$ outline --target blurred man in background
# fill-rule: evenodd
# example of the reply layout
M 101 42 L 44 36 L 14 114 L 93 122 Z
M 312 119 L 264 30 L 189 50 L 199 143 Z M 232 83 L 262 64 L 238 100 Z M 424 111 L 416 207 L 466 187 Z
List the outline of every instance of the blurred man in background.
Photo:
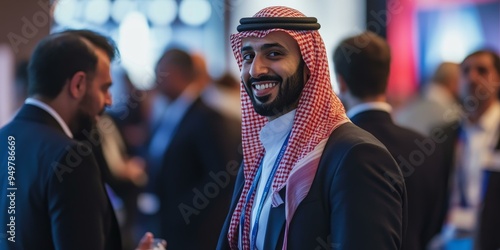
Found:
M 433 128 L 443 124 L 450 123 L 459 119 L 459 112 L 460 108 L 458 104 L 458 85 L 460 74 L 460 69 L 459 64 L 448 62 L 444 62 L 439 65 L 434 74 L 431 81 L 425 86 L 421 95 L 400 109 L 394 114 L 396 123 L 402 126 L 410 128 L 426 136 L 430 136 Z
M 487 50 L 481 50 L 468 55 L 461 64 L 461 76 L 459 89 L 462 111 L 460 121 L 451 124 L 443 129 L 436 128 L 436 132 L 444 133 L 447 139 L 443 143 L 444 153 L 449 162 L 450 185 L 451 189 L 448 213 L 443 234 L 444 242 L 449 246 L 462 246 L 472 248 L 473 243 L 480 249 L 498 249 L 500 245 L 498 234 L 500 232 L 498 214 L 500 206 L 500 191 L 498 187 L 500 182 L 500 162 L 499 158 L 500 144 L 500 103 L 498 96 L 500 85 L 500 58 L 495 52 Z
M 204 104 L 199 95 L 201 89 L 197 81 L 195 68 L 192 57 L 187 52 L 177 49 L 170 49 L 163 54 L 156 67 L 157 86 L 159 93 L 165 96 L 169 102 L 152 137 L 149 146 L 148 172 L 149 176 L 148 190 L 152 201 L 158 202 L 158 208 L 149 212 L 157 217 L 160 224 L 158 236 L 167 240 L 170 250 L 183 249 L 214 249 L 228 208 L 236 174 L 239 163 L 240 126 L 238 122 L 227 119 L 216 111 Z

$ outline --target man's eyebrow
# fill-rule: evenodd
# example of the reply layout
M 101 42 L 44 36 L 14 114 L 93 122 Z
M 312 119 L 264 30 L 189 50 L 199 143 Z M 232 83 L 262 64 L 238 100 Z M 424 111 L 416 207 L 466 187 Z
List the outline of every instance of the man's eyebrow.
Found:
M 241 52 L 250 51 L 254 49 L 250 46 L 244 46 L 243 48 L 242 46 Z
M 260 47 L 261 50 L 264 50 L 276 47 L 282 49 L 286 49 L 285 47 L 278 43 L 267 43 L 269 44 L 265 44 Z M 254 50 L 253 49 L 252 46 L 244 46 L 243 48 L 242 46 L 241 52 L 250 51 Z
M 272 43 L 268 44 L 265 44 L 261 46 L 261 50 L 264 50 L 276 47 L 283 49 L 285 49 L 285 47 L 278 43 Z
M 101 87 L 106 88 L 110 88 L 112 86 L 112 82 L 107 82 L 109 83 L 106 83 Z

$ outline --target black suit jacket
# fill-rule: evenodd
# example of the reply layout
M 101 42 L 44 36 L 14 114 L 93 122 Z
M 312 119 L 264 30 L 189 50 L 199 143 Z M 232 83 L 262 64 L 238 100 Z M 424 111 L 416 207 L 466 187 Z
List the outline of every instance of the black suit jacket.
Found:
M 483 201 L 483 206 L 479 214 L 478 229 L 475 245 L 476 249 L 485 250 L 498 250 L 500 247 L 500 217 L 499 213 L 500 209 L 500 172 L 492 171 L 485 171 L 486 178 L 484 179 L 486 183 Z M 448 161 L 447 164 L 448 174 L 452 175 L 455 165 L 455 154 L 456 146 L 460 131 L 460 123 L 453 123 L 441 128 L 435 128 L 434 132 L 444 134 L 446 140 L 443 143 L 444 153 Z M 494 150 L 498 153 L 500 153 L 500 138 Z M 450 175 L 449 181 L 453 180 Z M 448 186 L 452 186 L 451 182 Z
M 406 207 L 406 194 L 402 175 L 397 165 L 386 149 L 376 138 L 351 123 L 346 123 L 337 128 L 331 135 L 323 152 L 315 178 L 308 194 L 298 207 L 290 224 L 288 240 L 288 249 L 295 249 L 299 250 L 308 249 L 401 249 L 402 242 L 405 229 Z M 271 208 L 266 233 L 264 249 L 282 249 L 285 220 L 285 204 L 281 205 L 275 208 Z M 229 249 L 227 236 L 230 220 L 242 190 L 244 182 L 243 171 L 240 170 L 236 184 L 230 211 L 227 218 L 220 236 L 217 249 Z M 285 191 L 281 189 L 280 193 L 284 201 Z
M 181 121 L 164 155 L 161 171 L 157 179 L 156 190 L 160 200 L 160 212 L 161 228 L 159 236 L 167 240 L 169 250 L 188 250 L 215 249 L 217 242 L 218 236 L 228 210 L 235 179 L 242 156 L 240 152 L 241 132 L 240 122 L 227 119 L 206 105 L 198 98 L 188 109 Z
M 101 179 L 101 174 L 88 144 L 79 143 L 67 137 L 56 120 L 45 111 L 35 106 L 25 104 L 13 120 L 0 130 L 0 139 L 4 145 L 0 153 L 0 163 L 5 167 L 0 173 L 0 187 L 2 191 L 0 202 L 2 233 L 7 231 L 6 225 L 12 222 L 10 216 L 15 216 L 15 242 L 8 241 L 10 234 L 0 238 L 0 249 L 79 249 L 83 250 L 94 249 L 121 249 L 119 229 Z M 7 163 L 9 154 L 6 147 L 9 135 L 15 138 L 15 171 L 13 175 L 15 179 L 15 183 L 8 183 Z M 15 186 L 15 209 L 8 208 L 12 203 L 12 199 L 6 197 L 13 191 L 7 190 L 12 184 Z M 10 214 L 8 210 L 16 210 Z
M 399 165 L 405 178 L 408 200 L 408 228 L 407 233 L 404 239 L 404 249 L 409 250 L 417 250 L 425 249 L 432 237 L 439 233 L 444 220 L 446 203 L 447 181 L 447 173 L 445 160 L 439 144 L 432 138 L 427 138 L 411 130 L 395 125 L 389 113 L 378 110 L 369 110 L 359 113 L 350 119 L 353 123 L 372 134 L 383 143 Z

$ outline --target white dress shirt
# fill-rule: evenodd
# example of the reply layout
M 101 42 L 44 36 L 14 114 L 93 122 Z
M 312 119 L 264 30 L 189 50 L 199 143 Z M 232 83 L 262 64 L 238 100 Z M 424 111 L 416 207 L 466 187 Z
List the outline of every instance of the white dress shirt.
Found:
M 262 173 L 257 185 L 255 198 L 252 209 L 250 227 L 250 238 L 251 240 L 251 235 L 256 219 L 259 219 L 259 226 L 257 234 L 256 245 L 255 245 L 257 249 L 264 249 L 264 243 L 271 204 L 272 200 L 271 198 L 272 190 L 270 190 L 267 197 L 263 197 L 263 195 L 266 183 L 270 176 L 273 167 L 285 140 L 292 128 L 296 110 L 294 110 L 267 123 L 260 132 L 260 139 L 266 152 L 263 158 L 262 167 Z M 260 218 L 256 218 L 259 204 L 263 198 L 265 198 Z M 240 236 L 240 248 L 241 246 L 241 234 Z
M 367 103 L 362 103 L 354 106 L 348 110 L 347 115 L 350 119 L 356 115 L 365 111 L 371 110 L 375 110 L 384 111 L 388 113 L 392 113 L 392 108 L 388 103 L 384 102 L 365 102 Z
M 32 98 L 27 98 L 25 102 L 25 104 L 33 105 L 42 109 L 49 113 L 58 123 L 68 137 L 73 138 L 73 135 L 67 124 L 65 122 L 55 110 L 51 107 L 45 103 L 36 99 Z
M 462 151 L 456 155 L 456 172 L 465 176 L 465 182 L 463 188 L 468 207 L 464 208 L 459 206 L 460 194 L 457 178 L 456 179 L 452 195 L 450 215 L 448 223 L 452 224 L 453 227 L 468 230 L 473 230 L 476 225 L 478 212 L 482 201 L 483 173 L 488 167 L 500 135 L 499 133 L 500 123 L 500 102 L 496 102 L 489 107 L 481 117 L 477 123 L 473 124 L 464 119 L 462 125 L 462 136 L 464 141 L 461 145 L 457 145 L 457 150 Z

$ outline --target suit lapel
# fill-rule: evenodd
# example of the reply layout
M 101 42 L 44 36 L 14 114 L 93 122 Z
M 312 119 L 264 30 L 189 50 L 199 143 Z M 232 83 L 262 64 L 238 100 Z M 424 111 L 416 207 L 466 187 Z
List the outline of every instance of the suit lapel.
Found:
M 264 244 L 264 249 L 281 249 L 281 245 L 283 244 L 283 237 L 285 222 L 285 203 L 281 203 L 278 207 L 271 207 L 268 221 L 266 230 L 266 234 Z M 285 201 L 286 187 L 279 191 L 279 196 L 280 194 L 282 200 Z
M 352 122 L 356 124 L 361 123 L 375 124 L 388 123 L 393 124 L 393 122 L 391 116 L 388 112 L 380 110 L 367 110 L 357 114 L 350 118 Z
M 24 104 L 14 119 L 17 120 L 25 120 L 32 121 L 38 123 L 44 124 L 55 129 L 64 134 L 66 134 L 65 133 L 63 129 L 55 119 L 49 113 L 42 109 L 33 105 L 28 104 Z

